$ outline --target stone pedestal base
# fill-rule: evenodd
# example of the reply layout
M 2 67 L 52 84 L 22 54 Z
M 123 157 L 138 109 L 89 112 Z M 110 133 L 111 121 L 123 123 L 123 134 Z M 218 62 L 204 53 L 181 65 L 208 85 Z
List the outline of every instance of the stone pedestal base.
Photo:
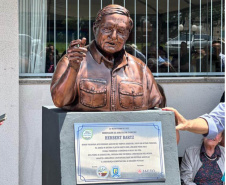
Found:
M 141 185 L 180 185 L 179 167 L 178 160 L 178 156 L 176 140 L 174 113 L 158 110 L 139 111 L 125 112 L 69 112 L 53 107 L 43 107 L 42 116 L 42 145 L 43 149 L 42 162 L 42 185 L 76 185 L 75 149 L 74 136 L 74 123 L 91 123 L 98 122 L 96 123 L 105 122 L 128 122 L 161 121 L 162 125 L 162 131 L 165 167 L 166 181 L 164 182 L 153 182 L 131 183 L 118 183 L 116 184 Z

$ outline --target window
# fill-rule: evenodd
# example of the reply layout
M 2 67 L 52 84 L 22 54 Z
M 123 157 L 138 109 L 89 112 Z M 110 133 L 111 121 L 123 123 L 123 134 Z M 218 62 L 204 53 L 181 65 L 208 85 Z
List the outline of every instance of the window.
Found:
M 32 74 L 37 73 L 41 73 L 45 72 L 44 70 L 45 66 L 46 48 L 46 44 L 47 22 L 47 2 L 44 0 L 35 1 L 37 0 L 19 0 L 19 70 L 22 75 L 27 73 Z
M 155 76 L 224 76 L 225 50 L 225 17 L 225 0 L 153 0 L 52 0 L 19 0 L 19 10 L 20 32 L 19 36 L 20 42 L 19 50 L 20 56 L 20 76 L 51 76 L 60 58 L 64 55 L 71 40 L 84 37 L 87 37 L 87 44 L 93 40 L 92 26 L 96 15 L 99 9 L 109 4 L 119 4 L 126 7 L 129 11 L 134 23 L 134 27 L 132 31 L 125 47 L 126 51 L 134 55 L 139 58 L 151 69 Z

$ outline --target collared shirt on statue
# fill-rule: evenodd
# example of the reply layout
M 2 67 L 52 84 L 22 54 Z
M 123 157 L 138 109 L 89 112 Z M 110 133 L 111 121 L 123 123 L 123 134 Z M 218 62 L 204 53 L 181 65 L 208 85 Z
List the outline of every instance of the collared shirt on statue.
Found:
M 75 89 L 76 95 L 73 99 L 73 101 L 63 107 L 64 109 L 76 111 L 121 111 L 142 110 L 146 110 L 152 108 L 161 103 L 161 95 L 157 87 L 157 85 L 151 72 L 145 64 L 140 60 L 127 53 L 123 50 L 115 54 L 115 58 L 114 62 L 107 60 L 99 51 L 94 41 L 88 46 L 88 51 L 81 64 L 76 80 Z M 66 56 L 61 60 L 69 60 Z

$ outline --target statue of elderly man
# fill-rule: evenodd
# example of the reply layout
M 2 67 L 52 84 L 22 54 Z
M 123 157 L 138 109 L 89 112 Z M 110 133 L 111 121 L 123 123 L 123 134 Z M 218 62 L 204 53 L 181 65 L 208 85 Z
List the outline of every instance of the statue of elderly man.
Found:
M 86 38 L 75 40 L 71 42 L 66 55 L 59 61 L 52 79 L 51 88 L 51 93 L 53 101 L 56 106 L 67 110 L 76 111 L 127 111 L 146 110 L 158 106 L 161 102 L 162 97 L 158 89 L 157 85 L 151 72 L 142 61 L 126 52 L 123 48 L 133 27 L 133 22 L 127 9 L 119 5 L 108 5 L 99 11 L 93 26 L 93 29 L 95 40 L 90 43 L 88 47 L 84 47 L 86 43 Z

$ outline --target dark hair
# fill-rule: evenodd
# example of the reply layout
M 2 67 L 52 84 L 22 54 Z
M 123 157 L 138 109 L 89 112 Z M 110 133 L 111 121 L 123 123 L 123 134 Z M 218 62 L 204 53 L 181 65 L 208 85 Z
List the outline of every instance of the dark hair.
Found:
M 131 19 L 129 11 L 124 7 L 119 5 L 113 4 L 111 4 L 101 9 L 97 14 L 94 24 L 93 23 L 94 29 L 98 27 L 99 27 L 99 25 L 103 17 L 107 15 L 116 14 L 124 15 L 128 17 L 129 19 L 130 27 L 129 31 L 130 33 L 133 27 L 133 20 Z
M 216 40 L 212 41 L 212 44 L 216 44 L 217 43 L 221 44 L 221 41 L 219 40 Z
M 155 58 L 149 58 L 148 60 L 148 64 L 147 64 L 152 73 L 156 73 L 157 71 L 157 63 Z
M 220 140 L 219 145 L 223 146 L 224 148 L 225 146 L 225 131 L 224 129 L 221 133 L 221 138 L 222 136 L 221 142 Z
M 157 83 L 158 88 L 162 96 L 162 101 L 160 105 L 158 106 L 161 108 L 167 107 L 166 106 L 166 98 L 163 87 L 159 84 Z

